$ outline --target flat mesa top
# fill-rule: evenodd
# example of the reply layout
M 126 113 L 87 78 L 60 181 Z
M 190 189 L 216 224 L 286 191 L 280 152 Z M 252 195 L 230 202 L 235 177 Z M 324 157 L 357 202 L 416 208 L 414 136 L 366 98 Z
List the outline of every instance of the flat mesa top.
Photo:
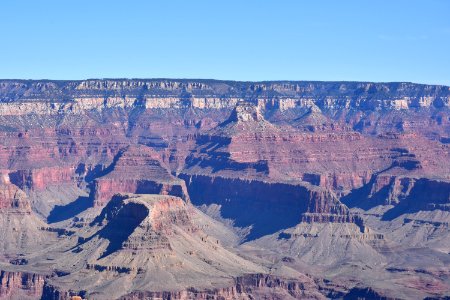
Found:
M 154 204 L 161 201 L 168 200 L 181 200 L 182 202 L 182 199 L 178 197 L 169 195 L 149 194 L 143 194 L 124 193 L 120 193 L 115 195 L 121 197 L 124 201 Z

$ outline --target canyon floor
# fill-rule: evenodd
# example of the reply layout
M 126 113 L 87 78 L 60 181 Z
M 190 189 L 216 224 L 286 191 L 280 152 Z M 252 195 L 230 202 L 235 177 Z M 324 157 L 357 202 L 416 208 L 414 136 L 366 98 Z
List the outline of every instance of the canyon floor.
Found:
M 450 295 L 450 87 L 407 83 L 332 82 L 241 82 L 208 80 L 136 79 L 104 79 L 77 81 L 52 81 L 0 80 L 0 299 L 71 299 L 75 296 L 87 299 L 447 299 Z

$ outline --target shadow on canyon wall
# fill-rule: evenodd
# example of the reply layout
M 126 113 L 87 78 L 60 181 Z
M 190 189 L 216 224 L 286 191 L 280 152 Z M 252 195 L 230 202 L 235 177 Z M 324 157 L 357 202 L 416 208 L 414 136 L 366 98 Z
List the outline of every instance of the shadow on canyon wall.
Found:
M 87 196 L 79 196 L 76 200 L 65 205 L 59 206 L 61 205 L 56 205 L 51 211 L 46 221 L 50 224 L 55 223 L 62 221 L 67 220 L 74 217 L 78 214 L 82 212 L 92 206 L 93 202 L 91 198 Z
M 192 203 L 198 206 L 215 204 L 220 206 L 220 217 L 233 221 L 233 226 L 241 228 L 251 227 L 250 233 L 246 236 L 244 241 L 250 241 L 294 226 L 301 222 L 301 216 L 307 209 L 309 196 L 306 188 L 301 186 L 291 185 L 279 183 L 270 183 L 258 181 L 217 177 L 216 178 L 205 176 L 191 176 L 182 174 L 180 177 L 185 180 Z

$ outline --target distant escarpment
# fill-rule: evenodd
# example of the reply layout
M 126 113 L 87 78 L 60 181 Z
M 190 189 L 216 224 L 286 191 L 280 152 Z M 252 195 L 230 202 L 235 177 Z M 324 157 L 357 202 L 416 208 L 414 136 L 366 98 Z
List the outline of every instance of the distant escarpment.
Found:
M 315 103 L 320 107 L 333 107 L 340 108 L 359 107 L 368 109 L 385 108 L 403 109 L 411 107 L 448 106 L 450 92 L 448 87 L 442 86 L 407 83 L 334 82 L 283 81 L 275 82 L 243 82 L 204 80 L 142 79 L 96 79 L 79 81 L 64 81 L 0 80 L 0 97 L 3 102 L 24 102 L 21 109 L 26 111 L 30 104 L 42 101 L 59 103 L 52 110 L 68 109 L 76 112 L 80 109 L 104 107 L 125 107 L 137 104 L 149 108 L 185 107 L 212 108 L 233 107 L 238 99 L 260 99 L 264 104 L 278 107 L 283 110 L 300 105 Z M 7 112 L 6 106 L 2 106 L 2 112 Z M 14 114 L 14 109 L 8 111 Z

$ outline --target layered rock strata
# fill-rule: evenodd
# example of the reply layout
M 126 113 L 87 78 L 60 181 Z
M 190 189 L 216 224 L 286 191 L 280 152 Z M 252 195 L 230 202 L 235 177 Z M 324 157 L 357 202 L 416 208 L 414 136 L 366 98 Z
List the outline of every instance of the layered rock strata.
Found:
M 443 296 L 448 289 L 449 217 L 450 130 L 449 87 L 406 83 L 330 82 L 240 82 L 205 80 L 172 80 L 107 79 L 78 81 L 38 81 L 0 80 L 0 205 L 1 239 L 0 268 L 23 274 L 48 274 L 43 294 L 55 298 L 101 295 L 105 298 L 134 297 L 208 297 L 207 293 L 219 297 L 264 297 L 275 294 L 280 297 L 316 297 L 316 287 L 301 278 L 302 287 L 291 289 L 299 273 L 307 270 L 316 277 L 324 277 L 332 281 L 329 293 L 320 288 L 324 297 L 342 297 L 352 289 L 354 295 L 374 295 L 373 291 L 386 291 L 386 297 L 396 294 L 401 298 Z M 118 193 L 161 194 L 117 199 L 113 196 Z M 244 283 L 238 292 L 239 278 L 259 283 L 255 276 L 269 284 Z M 11 284 L 11 295 L 28 288 Z M 118 286 L 129 295 L 120 294 L 106 286 Z M 157 274 L 163 281 L 155 283 L 149 273 Z M 424 272 L 396 272 L 397 268 Z M 201 208 L 203 214 L 190 205 L 189 201 Z M 52 223 L 47 225 L 36 213 Z M 145 201 L 138 197 L 157 197 Z M 342 289 L 336 287 L 335 282 L 342 283 Z M 97 219 L 97 212 L 106 209 Z

